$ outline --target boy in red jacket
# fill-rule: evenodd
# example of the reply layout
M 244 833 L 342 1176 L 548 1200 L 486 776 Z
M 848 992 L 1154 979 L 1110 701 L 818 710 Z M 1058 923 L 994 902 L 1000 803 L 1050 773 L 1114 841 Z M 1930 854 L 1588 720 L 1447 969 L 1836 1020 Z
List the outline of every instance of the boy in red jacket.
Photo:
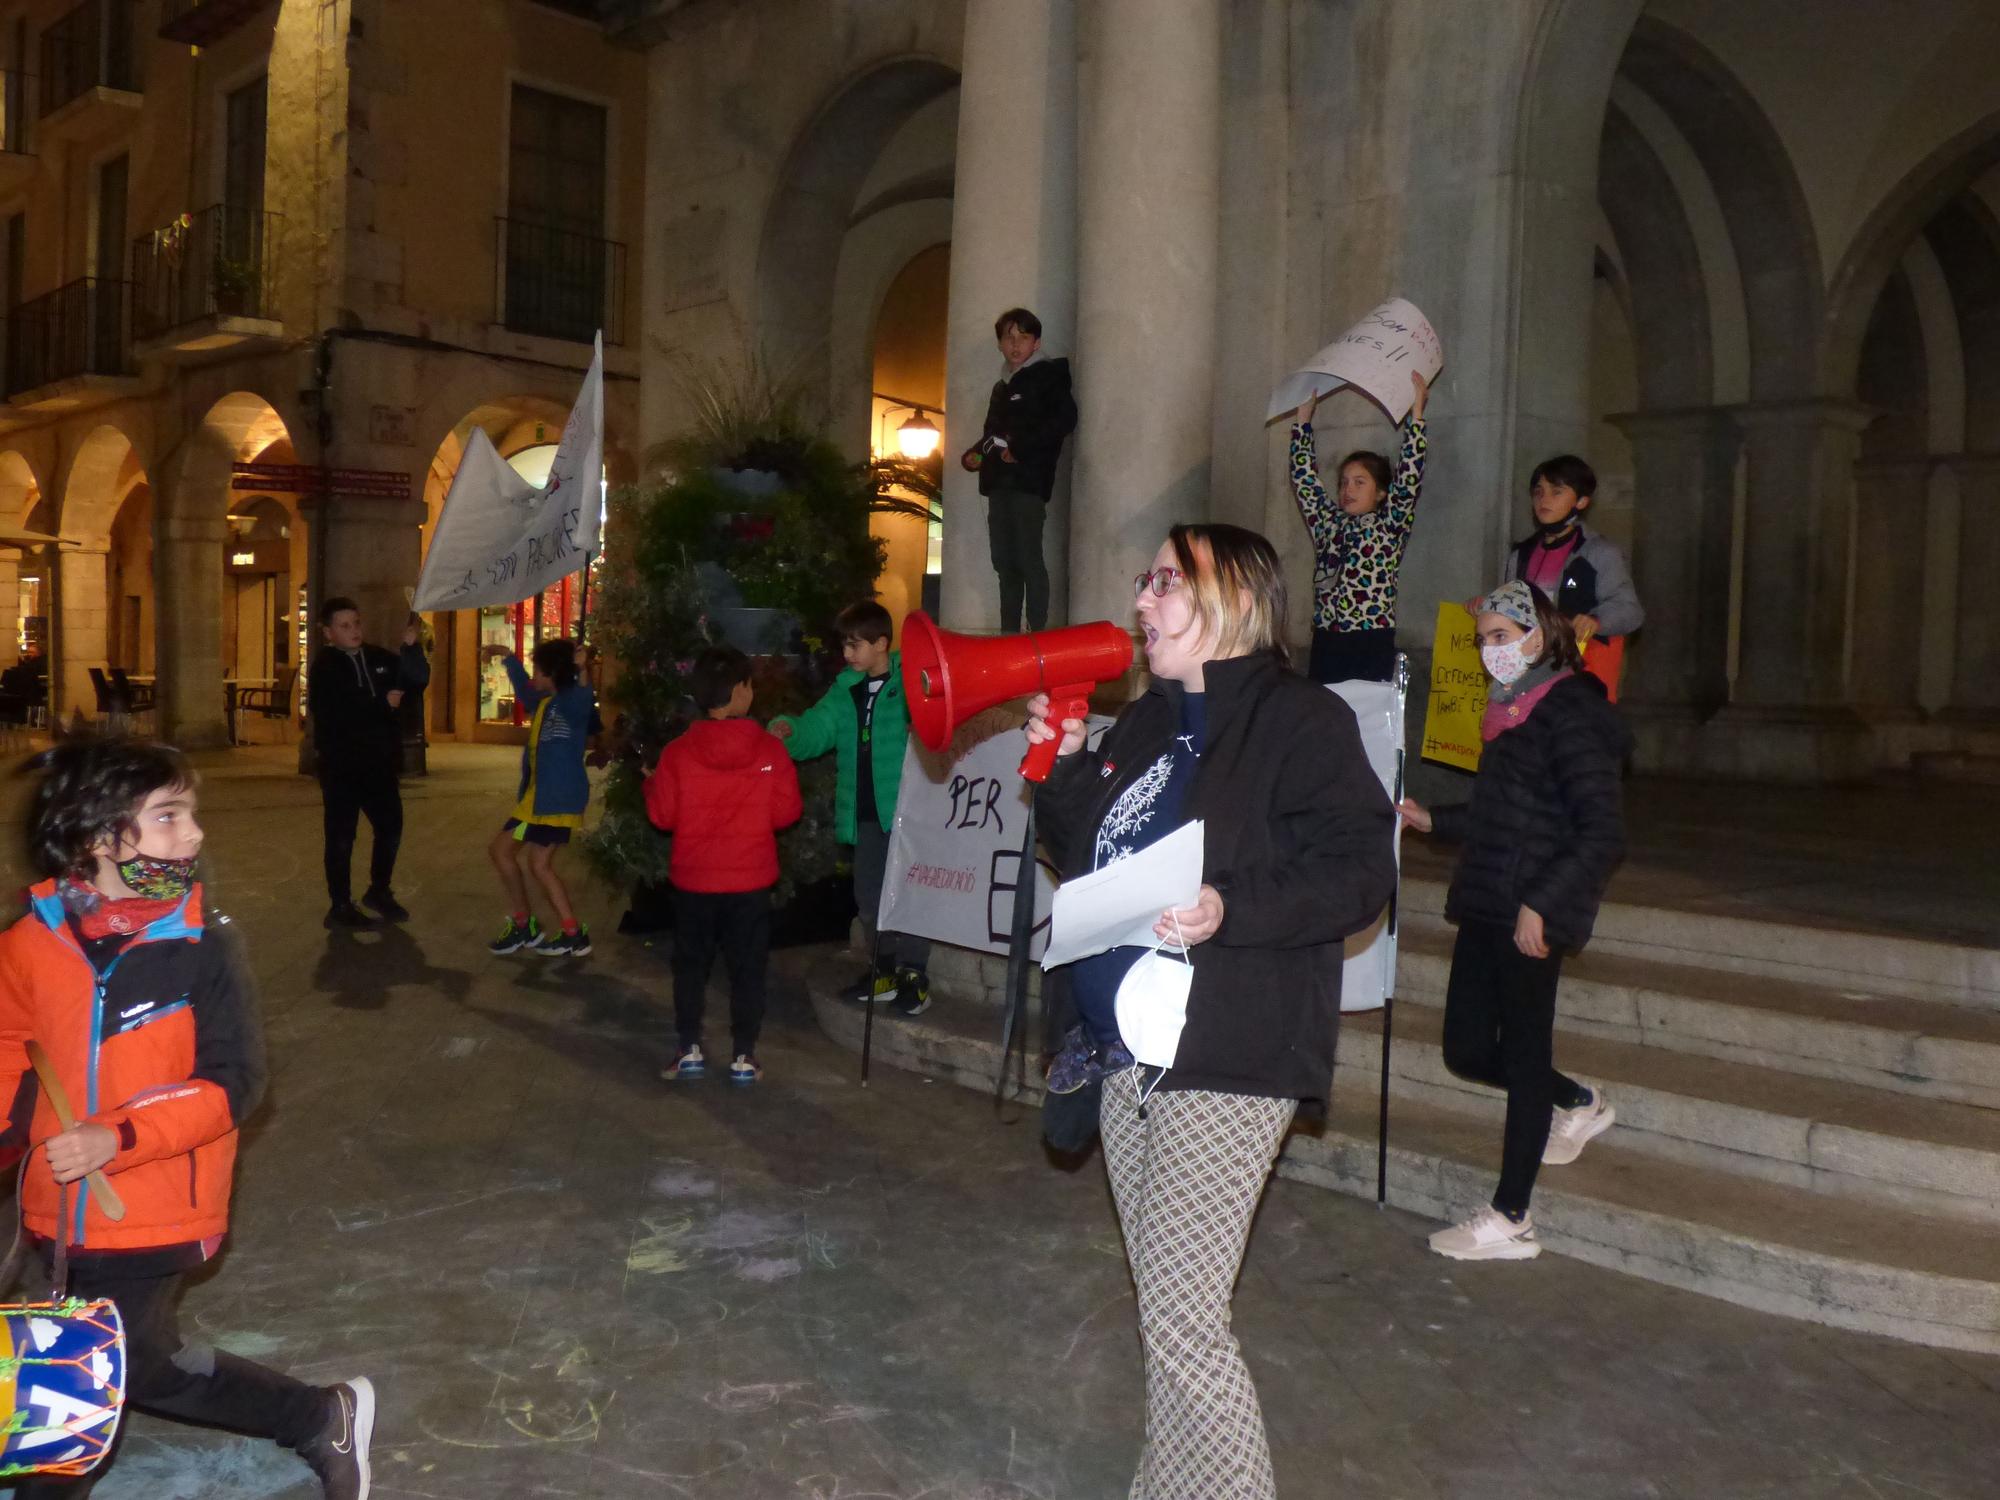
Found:
M 718 945 L 730 974 L 733 1084 L 748 1085 L 762 1076 L 754 1052 L 764 1012 L 771 890 L 779 874 L 775 832 L 800 818 L 802 807 L 796 771 L 783 743 L 746 717 L 753 699 L 750 659 L 731 647 L 704 649 L 693 666 L 691 695 L 705 716 L 667 746 L 644 785 L 651 822 L 675 835 L 669 868 L 675 903 L 674 1001 L 678 1042 L 675 1060 L 661 1071 L 667 1081 L 698 1079 L 707 1071 L 700 1041 L 708 977 Z
M 144 1410 L 271 1439 L 296 1451 L 316 1471 L 328 1500 L 367 1500 L 376 1395 L 366 1378 L 321 1388 L 181 1336 L 175 1307 L 181 1280 L 216 1254 L 226 1231 L 239 1126 L 263 1095 L 265 1061 L 259 1017 L 235 932 L 225 917 L 205 912 L 194 866 L 204 837 L 195 817 L 196 777 L 181 753 L 163 744 L 110 739 L 69 741 L 40 756 L 30 826 L 30 855 L 46 879 L 31 889 L 29 911 L 0 937 L 0 1100 L 10 1101 L 0 1163 L 30 1153 L 20 1204 L 23 1227 L 47 1265 L 64 1245 L 69 1294 L 114 1301 L 127 1331 L 127 1399 Z M 79 1118 L 65 1130 L 29 1066 L 28 1043 L 39 1042 Z M 81 1500 L 108 1465 L 80 1482 L 30 1478 L 14 1495 Z M 99 1169 L 124 1204 L 123 1219 L 112 1220 L 86 1177 Z

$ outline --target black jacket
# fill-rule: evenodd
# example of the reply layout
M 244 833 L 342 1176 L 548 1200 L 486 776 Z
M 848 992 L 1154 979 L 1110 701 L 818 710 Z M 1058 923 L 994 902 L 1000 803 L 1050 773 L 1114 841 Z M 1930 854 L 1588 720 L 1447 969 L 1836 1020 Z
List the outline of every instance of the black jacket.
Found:
M 1579 950 L 1588 942 L 1606 885 L 1624 852 L 1621 767 L 1630 745 L 1630 734 L 1595 676 L 1579 673 L 1556 683 L 1522 723 L 1486 743 L 1470 803 L 1433 809 L 1433 832 L 1464 844 L 1447 896 L 1446 917 L 1513 926 L 1523 904 L 1540 914 L 1551 949 Z
M 996 382 L 991 395 L 980 446 L 997 436 L 1006 439 L 1015 461 L 1008 464 L 994 449 L 985 451 L 979 470 L 979 486 L 982 496 L 1003 490 L 1032 492 L 1047 502 L 1052 492 L 1062 444 L 1077 423 L 1078 413 L 1074 399 L 1068 359 L 1041 359 L 1022 366 L 1010 377 Z
M 1160 1086 L 1300 1100 L 1317 1107 L 1327 1098 L 1333 1067 L 1346 936 L 1365 929 L 1385 907 L 1395 883 L 1392 808 L 1366 758 L 1353 714 L 1339 696 L 1282 668 L 1274 658 L 1261 654 L 1208 664 L 1207 739 L 1184 816 L 1205 821 L 1204 880 L 1224 897 L 1225 919 L 1215 936 L 1194 948 L 1192 994 L 1175 1065 Z M 1160 681 L 1124 711 L 1097 749 L 1064 757 L 1035 797 L 1042 838 L 1064 879 L 1090 870 L 1097 827 L 1115 799 L 1158 758 L 1180 728 L 1179 685 Z
M 398 688 L 407 692 L 424 687 L 429 682 L 430 666 L 420 646 L 404 647 L 400 654 L 365 643 L 360 651 L 361 672 L 348 654 L 336 647 L 324 645 L 312 663 L 308 680 L 307 701 L 321 775 L 393 774 L 401 760 L 401 732 L 397 712 L 388 705 L 387 693 Z

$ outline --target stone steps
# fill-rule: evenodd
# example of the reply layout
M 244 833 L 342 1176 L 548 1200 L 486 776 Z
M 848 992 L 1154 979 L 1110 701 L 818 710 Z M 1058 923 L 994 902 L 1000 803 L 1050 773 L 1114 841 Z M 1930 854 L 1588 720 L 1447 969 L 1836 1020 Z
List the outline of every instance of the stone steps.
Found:
M 1594 945 L 1565 963 L 1558 1003 L 1558 1027 L 1564 1032 L 1855 1084 L 1924 1098 L 2000 1108 L 2000 1011 L 1941 1000 L 1872 994 L 1792 979 L 1724 971 L 1602 952 Z M 1443 1003 L 1453 929 L 1429 922 L 1411 922 L 1399 934 L 1397 998 Z
M 1855 1197 L 1884 1207 L 2000 1224 L 2000 1111 L 1667 1050 L 1661 1046 L 1565 1034 L 1558 1039 L 1557 1062 L 1564 1071 L 1606 1091 L 1619 1113 L 1612 1139 L 1622 1148 L 1819 1193 Z M 1500 1093 L 1453 1077 L 1443 1061 L 1441 1009 L 1398 999 L 1391 1058 L 1392 1094 L 1492 1121 L 1494 1141 L 1505 1104 Z M 1379 1091 L 1382 1017 L 1380 1011 L 1348 1016 L 1340 1044 L 1336 1094 L 1373 1095 Z
M 1538 1234 L 1552 1250 L 1766 1311 L 1953 1348 L 2000 1353 L 2000 1264 L 1989 1223 L 1904 1209 L 1886 1213 L 1868 1200 L 1640 1152 L 1613 1133 L 1593 1143 L 1578 1163 L 1545 1171 L 1535 1199 Z M 1488 1113 L 1403 1097 L 1392 1104 L 1389 1201 L 1439 1219 L 1460 1216 L 1487 1198 L 1497 1166 L 1498 1134 Z M 925 1017 L 878 1016 L 874 1039 L 875 1066 L 895 1066 L 991 1091 L 999 1062 L 999 1016 L 989 1005 L 945 999 Z M 1279 1164 L 1286 1176 L 1370 1197 L 1375 1183 L 1377 1095 L 1350 1061 L 1324 1130 L 1293 1133 Z M 815 983 L 812 997 L 822 1026 L 836 1041 L 859 1048 L 863 1016 Z M 1023 1106 L 1039 1094 L 1032 1067 Z M 1353 1026 L 1349 1042 L 1366 1034 L 1366 1026 Z
M 1899 997 L 1933 1001 L 2000 1014 L 2000 949 L 1947 943 L 1849 927 L 1750 919 L 1720 913 L 1610 902 L 1602 907 L 1586 957 L 1639 959 L 1691 969 L 1756 976 L 1867 998 Z M 1406 874 L 1402 887 L 1401 909 L 1406 929 L 1441 931 L 1445 882 Z

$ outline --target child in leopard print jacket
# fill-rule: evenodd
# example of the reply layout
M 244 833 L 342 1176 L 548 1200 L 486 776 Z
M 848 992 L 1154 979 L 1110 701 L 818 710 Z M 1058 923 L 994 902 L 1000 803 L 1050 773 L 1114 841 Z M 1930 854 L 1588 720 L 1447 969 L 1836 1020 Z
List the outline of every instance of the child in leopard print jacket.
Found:
M 1428 447 L 1424 415 L 1428 391 L 1422 375 L 1411 372 L 1415 400 L 1403 426 L 1400 456 L 1393 477 L 1387 460 L 1370 450 L 1351 453 L 1340 464 L 1337 498 L 1329 495 L 1319 476 L 1311 421 L 1319 400 L 1317 393 L 1299 408 L 1291 433 L 1290 470 L 1295 497 L 1315 546 L 1314 621 L 1309 676 L 1320 683 L 1353 680 L 1391 681 L 1395 658 L 1395 609 L 1400 564 L 1414 521 Z

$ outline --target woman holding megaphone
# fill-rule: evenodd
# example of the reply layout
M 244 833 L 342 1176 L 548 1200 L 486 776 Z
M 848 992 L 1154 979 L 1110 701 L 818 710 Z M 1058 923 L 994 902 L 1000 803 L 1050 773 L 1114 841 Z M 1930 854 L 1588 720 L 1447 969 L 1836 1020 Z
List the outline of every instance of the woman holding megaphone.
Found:
M 1197 818 L 1204 821 L 1203 883 L 1194 906 L 1162 913 L 1154 928 L 1163 949 L 1121 948 L 1077 962 L 1068 970 L 1087 1045 L 1107 1062 L 1099 1115 L 1106 1163 L 1137 1294 L 1147 1379 L 1147 1436 L 1132 1494 L 1150 1500 L 1247 1500 L 1275 1495 L 1270 1456 L 1254 1388 L 1231 1330 L 1230 1303 L 1255 1209 L 1294 1113 L 1323 1112 L 1333 1067 L 1345 938 L 1375 920 L 1391 895 L 1393 810 L 1366 760 L 1353 714 L 1336 695 L 1290 672 L 1282 640 L 1287 596 L 1277 552 L 1262 535 L 1229 525 L 1177 525 L 1134 587 L 1152 682 L 1091 751 L 1079 719 L 1050 725 L 1047 695 L 1030 701 L 1029 741 L 1061 740 L 1056 768 L 1035 795 L 1042 837 L 1064 879 L 1111 864 Z M 1186 991 L 1186 1022 L 1164 1056 L 1158 1037 L 1121 1039 L 1119 1020 L 1156 983 Z

